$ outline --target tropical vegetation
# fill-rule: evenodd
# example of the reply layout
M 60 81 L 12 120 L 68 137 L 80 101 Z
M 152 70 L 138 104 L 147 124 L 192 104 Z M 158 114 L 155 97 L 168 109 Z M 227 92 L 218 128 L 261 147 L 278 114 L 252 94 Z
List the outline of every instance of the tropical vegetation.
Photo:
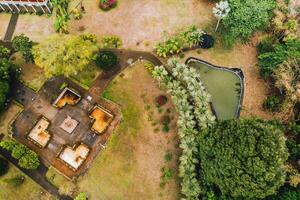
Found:
M 85 36 L 65 35 L 54 35 L 47 38 L 43 41 L 37 45 L 33 47 L 32 51 L 33 53 L 35 63 L 43 69 L 47 77 L 58 75 L 63 75 L 67 77 L 74 75 L 82 71 L 90 64 L 95 53 L 98 49 L 97 45 L 93 38 L 90 37 L 90 35 Z
M 18 162 L 19 166 L 25 169 L 31 169 L 31 170 L 39 168 L 40 162 L 37 154 L 24 145 L 12 140 L 5 140 L 0 142 L 0 147 L 10 152 L 11 152 L 12 157 L 18 160 Z
M 199 75 L 195 70 L 184 65 L 173 59 L 169 61 L 167 68 L 171 70 L 169 72 L 162 66 L 156 66 L 152 72 L 153 77 L 157 80 L 160 86 L 165 88 L 166 90 L 171 96 L 173 102 L 179 115 L 178 122 L 178 132 L 180 139 L 180 147 L 182 150 L 182 154 L 180 158 L 179 175 L 182 179 L 181 187 L 181 191 L 185 199 L 189 199 L 192 200 L 197 199 L 200 194 L 205 192 L 205 188 L 202 188 L 202 184 L 198 180 L 196 167 L 199 162 L 198 157 L 198 145 L 196 139 L 201 129 L 208 127 L 213 123 L 215 119 L 210 111 L 209 104 L 209 96 L 204 89 L 203 85 L 199 80 Z
M 26 36 L 24 34 L 20 34 L 22 35 L 15 36 L 12 41 L 12 45 L 14 49 L 18 52 L 20 52 L 23 56 L 26 62 L 34 61 L 33 60 L 33 56 L 31 51 L 33 46 L 33 42 Z
M 239 199 L 261 199 L 267 196 L 275 194 L 278 189 L 284 184 L 286 175 L 284 169 L 285 162 L 288 157 L 288 152 L 285 143 L 284 135 L 281 129 L 274 125 L 262 120 L 256 119 L 241 119 L 239 120 L 229 120 L 219 122 L 199 134 L 199 141 L 201 164 L 201 172 L 206 183 L 215 185 L 219 188 L 223 195 L 227 195 Z
M 117 66 L 118 60 L 118 59 L 117 55 L 113 52 L 111 51 L 101 50 L 101 52 L 100 50 L 96 56 L 95 61 L 95 62 L 98 67 L 105 70 L 110 70 Z

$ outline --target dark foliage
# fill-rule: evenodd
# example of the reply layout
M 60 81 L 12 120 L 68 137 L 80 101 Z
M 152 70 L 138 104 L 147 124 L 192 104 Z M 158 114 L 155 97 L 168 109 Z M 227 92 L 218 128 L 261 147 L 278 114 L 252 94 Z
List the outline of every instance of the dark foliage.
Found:
M 0 176 L 2 176 L 7 173 L 9 166 L 9 164 L 7 160 L 2 157 L 0 157 Z
M 278 111 L 280 109 L 281 103 L 280 99 L 276 96 L 268 96 L 266 100 L 264 102 L 263 107 L 267 110 L 271 111 L 275 112 L 273 111 Z
M 96 65 L 102 69 L 106 70 L 110 70 L 114 68 L 117 65 L 118 59 L 116 54 L 110 51 L 101 51 L 97 54 L 96 58 L 95 63 L 96 61 Z
M 166 96 L 164 95 L 160 95 L 156 97 L 156 104 L 159 106 L 165 105 L 166 104 L 168 100 Z
M 33 44 L 33 43 L 28 37 L 23 34 L 14 37 L 12 41 L 12 45 L 14 49 L 22 54 L 26 62 L 33 61 L 33 55 L 31 51 Z
M 204 34 L 202 37 L 203 40 L 200 45 L 202 47 L 200 48 L 208 49 L 214 46 L 214 40 L 213 36 L 208 34 Z

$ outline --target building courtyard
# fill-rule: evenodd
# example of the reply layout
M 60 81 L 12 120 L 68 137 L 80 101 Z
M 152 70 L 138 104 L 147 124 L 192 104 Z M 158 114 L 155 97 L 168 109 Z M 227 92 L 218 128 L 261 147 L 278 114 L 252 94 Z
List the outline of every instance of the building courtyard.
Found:
M 16 91 L 16 95 L 24 96 L 22 98 L 18 97 L 20 102 L 24 105 L 24 110 L 18 116 L 12 124 L 12 137 L 30 148 L 39 154 L 41 160 L 47 166 L 52 166 L 68 178 L 71 179 L 85 172 L 89 167 L 95 157 L 102 148 L 105 148 L 106 143 L 118 121 L 116 117 L 118 108 L 113 104 L 102 100 L 98 101 L 92 98 L 88 92 L 68 79 L 61 77 L 55 77 L 48 80 L 40 90 L 34 95 L 27 95 L 20 89 Z

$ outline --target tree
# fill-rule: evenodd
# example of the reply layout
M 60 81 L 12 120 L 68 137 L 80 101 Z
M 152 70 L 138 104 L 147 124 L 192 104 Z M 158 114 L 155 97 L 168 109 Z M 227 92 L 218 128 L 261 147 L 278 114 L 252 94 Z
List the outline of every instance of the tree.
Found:
M 0 157 L 0 177 L 7 173 L 9 166 L 9 164 L 7 160 L 2 157 Z
M 26 62 L 33 61 L 33 56 L 31 51 L 33 46 L 33 42 L 26 36 L 24 34 L 20 34 L 22 35 L 16 36 L 14 37 L 12 41 L 12 45 L 14 49 L 22 54 Z
M 283 167 L 288 155 L 283 133 L 277 126 L 259 119 L 243 119 L 239 120 L 232 120 L 222 121 L 217 123 L 199 135 L 199 142 L 202 174 L 207 184 L 213 184 L 219 187 L 223 195 L 229 195 L 235 198 L 242 199 L 252 199 L 263 198 L 269 195 L 275 194 L 278 188 L 283 185 L 286 177 Z
M 18 163 L 22 168 L 29 169 L 36 169 L 39 167 L 40 163 L 38 156 L 36 153 L 29 149 L 25 146 L 24 145 L 12 140 L 5 140 L 0 142 L 0 147 L 12 153 L 12 157 L 13 157 L 16 159 L 18 159 Z
M 276 0 L 228 0 L 230 8 L 231 9 L 227 16 L 223 20 L 223 24 L 227 32 L 225 39 L 226 39 L 228 43 L 235 41 L 238 38 L 245 40 L 246 39 L 259 29 L 265 28 L 268 24 L 270 20 L 272 11 L 276 6 Z
M 43 41 L 39 44 L 33 47 L 33 51 L 34 59 L 36 64 L 44 69 L 45 73 L 48 77 L 56 75 L 64 75 L 67 77 L 74 75 L 83 70 L 89 65 L 95 52 L 96 52 L 98 48 L 95 42 L 80 36 L 68 35 L 53 35 Z
M 216 5 L 213 9 L 213 13 L 214 15 L 218 20 L 215 30 L 216 31 L 217 31 L 220 21 L 226 17 L 230 11 L 230 9 L 228 1 L 221 1 L 218 3 L 216 3 Z
M 281 107 L 281 111 L 283 112 L 286 119 L 293 115 L 293 109 L 295 105 L 299 102 L 300 102 L 300 92 L 299 94 L 300 88 L 300 56 L 298 60 L 294 59 L 289 59 L 278 65 L 278 68 L 274 71 L 273 76 L 273 77 L 275 81 L 275 87 L 276 87 L 281 90 L 284 95 L 284 100 Z
M 111 51 L 100 51 L 96 56 L 95 62 L 98 67 L 103 69 L 106 70 L 110 70 L 117 65 L 118 59 L 117 55 Z
M 77 196 L 76 196 L 74 200 L 87 200 L 88 199 L 88 195 L 84 192 L 79 193 Z

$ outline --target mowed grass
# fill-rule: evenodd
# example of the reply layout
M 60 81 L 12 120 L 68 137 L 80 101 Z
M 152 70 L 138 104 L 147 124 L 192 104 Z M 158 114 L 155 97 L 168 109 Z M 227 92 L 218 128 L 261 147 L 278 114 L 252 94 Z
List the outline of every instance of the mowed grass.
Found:
M 45 191 L 37 184 L 24 174 L 17 168 L 10 163 L 9 169 L 8 173 L 3 176 L 0 177 L 0 199 L 3 200 L 55 200 L 55 198 Z M 5 182 L 5 179 L 8 179 L 13 178 L 20 175 L 21 175 L 25 176 L 25 180 L 23 184 L 19 186 L 16 187 L 12 186 Z
M 104 92 L 103 97 L 112 101 L 120 105 L 122 114 L 122 121 L 116 128 L 111 137 L 106 148 L 100 152 L 94 161 L 89 171 L 83 176 L 78 179 L 77 183 L 80 191 L 87 192 L 90 200 L 104 200 L 108 199 L 115 200 L 136 200 L 145 199 L 149 200 L 164 199 L 164 200 L 175 199 L 179 192 L 176 186 L 178 180 L 174 178 L 172 183 L 164 188 L 160 187 L 161 168 L 166 165 L 163 157 L 166 151 L 173 143 L 168 144 L 166 139 L 167 135 L 163 133 L 154 133 L 153 128 L 146 119 L 147 114 L 144 108 L 144 103 L 141 94 L 145 90 L 159 92 L 148 71 L 144 68 L 143 64 L 139 63 L 124 71 L 124 76 L 115 78 Z M 139 84 L 142 80 L 144 84 Z M 169 137 L 173 137 L 171 132 Z
M 105 150 L 100 152 L 99 156 L 95 160 L 89 172 L 83 177 L 79 179 L 78 184 L 82 191 L 86 191 L 90 196 L 91 200 L 102 199 L 113 199 L 115 200 L 128 199 L 124 196 L 133 184 L 135 163 L 132 146 L 131 146 L 138 131 L 140 126 L 139 123 L 139 111 L 129 95 L 124 91 L 120 90 L 117 84 L 113 83 L 106 92 L 106 97 L 122 106 L 123 121 L 115 130 Z

